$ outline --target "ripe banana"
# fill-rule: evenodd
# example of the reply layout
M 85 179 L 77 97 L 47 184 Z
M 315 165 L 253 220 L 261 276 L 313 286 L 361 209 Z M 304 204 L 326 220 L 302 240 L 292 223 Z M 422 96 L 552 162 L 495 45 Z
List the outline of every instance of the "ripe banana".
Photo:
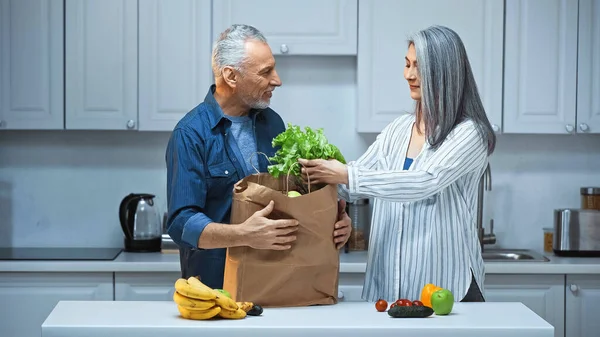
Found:
M 211 299 L 214 299 L 217 305 L 223 308 L 231 311 L 235 311 L 239 308 L 236 302 L 222 293 L 211 288 L 202 283 L 200 280 L 194 277 L 191 277 L 187 280 L 188 284 L 195 288 L 204 290 L 209 291 L 215 296 Z
M 190 308 L 187 308 L 180 305 L 177 305 L 178 310 L 183 318 L 195 320 L 205 320 L 210 319 L 216 316 L 220 313 L 222 309 L 220 307 L 216 306 L 206 310 L 190 310 Z
M 240 308 L 246 312 L 246 313 L 250 311 L 254 305 L 253 302 L 237 302 L 237 303 L 239 307 Z
M 187 280 L 188 284 L 189 284 L 193 287 L 205 291 L 213 293 L 217 291 L 215 290 L 201 282 L 197 277 L 189 277 Z
M 180 294 L 187 297 L 196 299 L 201 300 L 215 300 L 216 296 L 215 292 L 210 288 L 201 283 L 205 287 L 198 286 L 195 284 L 191 284 L 187 279 L 181 278 L 176 281 L 175 286 L 176 291 Z
M 215 296 L 217 296 L 215 300 L 216 304 L 226 310 L 234 311 L 239 309 L 238 305 L 235 301 L 228 297 L 222 294 L 218 294 Z
M 209 309 L 216 305 L 216 302 L 213 300 L 200 300 L 188 297 L 182 295 L 176 291 L 173 295 L 173 299 L 175 303 L 181 306 L 189 308 L 204 310 Z
M 242 319 L 246 317 L 247 313 L 243 309 L 239 308 L 237 310 L 233 311 L 225 309 L 222 308 L 220 312 L 218 314 L 221 318 L 232 319 Z

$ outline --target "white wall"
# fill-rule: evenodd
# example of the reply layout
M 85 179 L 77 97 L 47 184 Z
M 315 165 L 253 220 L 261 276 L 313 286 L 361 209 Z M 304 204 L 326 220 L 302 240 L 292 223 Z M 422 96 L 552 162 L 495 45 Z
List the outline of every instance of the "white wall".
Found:
M 0 133 L 0 246 L 122 246 L 122 235 L 118 220 L 118 204 L 130 192 L 157 193 L 161 208 L 165 205 L 166 176 L 164 153 L 169 134 L 164 132 L 90 131 L 6 131 Z M 542 227 L 552 226 L 552 209 L 562 207 L 579 207 L 579 186 L 588 185 L 600 186 L 600 135 L 555 136 L 547 135 L 502 135 L 492 160 L 493 190 L 487 199 L 487 214 L 495 217 L 495 230 L 500 246 L 542 249 Z M 338 145 L 348 160 L 357 158 L 374 139 L 375 135 L 360 135 L 355 132 L 356 60 L 352 57 L 293 57 L 277 59 L 277 67 L 284 85 L 275 91 L 272 105 L 283 117 L 286 122 L 323 128 L 331 143 Z

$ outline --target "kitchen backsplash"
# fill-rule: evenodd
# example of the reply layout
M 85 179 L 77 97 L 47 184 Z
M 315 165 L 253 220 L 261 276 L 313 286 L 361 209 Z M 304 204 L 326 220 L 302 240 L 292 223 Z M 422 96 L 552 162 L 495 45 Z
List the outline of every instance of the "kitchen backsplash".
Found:
M 118 221 L 117 212 L 120 200 L 130 192 L 156 193 L 161 210 L 165 208 L 166 175 L 164 154 L 169 132 L 85 131 L 5 131 L 0 133 L 0 246 L 30 247 L 71 246 L 122 246 L 122 234 Z M 551 226 L 553 208 L 579 207 L 579 187 L 585 185 L 600 185 L 600 135 L 500 135 L 496 151 L 492 158 L 493 190 L 486 195 L 485 227 L 492 216 L 499 246 L 542 249 L 542 227 Z M 277 68 L 284 84 L 274 92 L 272 107 L 281 114 L 286 122 L 324 128 L 329 141 L 338 145 L 348 160 L 356 159 L 375 138 L 374 134 L 363 135 L 355 133 L 356 61 L 354 57 L 285 57 L 277 59 Z M 402 74 L 398 71 L 398 94 L 408 94 Z

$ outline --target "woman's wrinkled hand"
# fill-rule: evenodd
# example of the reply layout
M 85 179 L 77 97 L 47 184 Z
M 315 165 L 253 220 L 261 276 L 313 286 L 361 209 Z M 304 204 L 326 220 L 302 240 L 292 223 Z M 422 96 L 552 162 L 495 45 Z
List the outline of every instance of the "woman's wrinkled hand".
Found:
M 310 181 L 311 184 L 325 183 L 326 184 L 348 184 L 348 173 L 346 165 L 334 159 L 329 160 L 319 159 L 308 160 L 304 159 L 299 159 L 298 161 L 303 167 L 301 171 L 302 177 L 305 181 Z

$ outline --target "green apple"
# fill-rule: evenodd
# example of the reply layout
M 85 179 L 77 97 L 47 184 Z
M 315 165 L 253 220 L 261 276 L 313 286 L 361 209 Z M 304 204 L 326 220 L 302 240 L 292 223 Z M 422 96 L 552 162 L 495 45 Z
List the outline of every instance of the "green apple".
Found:
M 436 291 L 432 294 L 431 299 L 432 308 L 436 315 L 447 315 L 452 312 L 454 301 L 454 297 L 451 291 L 447 289 L 443 289 Z
M 230 298 L 231 298 L 231 294 L 227 291 L 223 289 L 214 289 L 217 291 L 221 293 Z
M 297 197 L 302 195 L 299 192 L 295 191 L 291 190 L 293 191 L 289 191 L 287 195 L 289 196 L 287 197 Z

